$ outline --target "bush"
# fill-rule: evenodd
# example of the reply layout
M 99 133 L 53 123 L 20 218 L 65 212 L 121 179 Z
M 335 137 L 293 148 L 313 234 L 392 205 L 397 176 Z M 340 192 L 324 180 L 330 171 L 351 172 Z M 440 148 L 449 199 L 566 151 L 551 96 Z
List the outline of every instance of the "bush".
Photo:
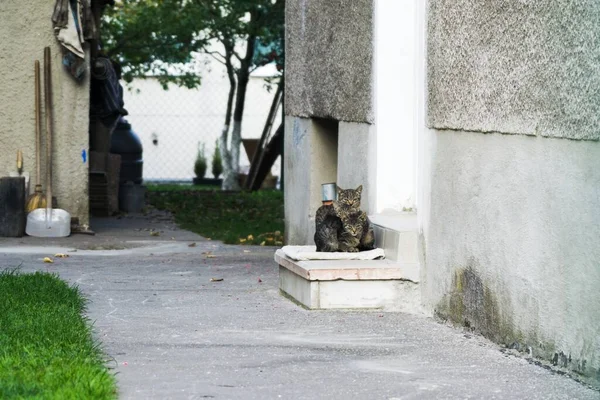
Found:
M 203 144 L 199 144 L 199 147 L 197 156 L 194 167 L 194 172 L 197 178 L 204 178 L 207 168 L 207 163 L 205 155 L 205 145 Z
M 223 170 L 221 154 L 219 146 L 219 141 L 217 138 L 215 145 L 215 149 L 212 160 L 212 173 L 215 179 L 218 179 L 221 174 L 222 174 Z

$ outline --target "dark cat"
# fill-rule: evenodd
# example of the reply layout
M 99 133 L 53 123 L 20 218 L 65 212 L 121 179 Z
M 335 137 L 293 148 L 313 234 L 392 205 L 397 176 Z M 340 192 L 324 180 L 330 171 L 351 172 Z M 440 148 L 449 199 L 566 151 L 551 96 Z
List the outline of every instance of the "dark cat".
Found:
M 322 205 L 317 211 L 315 221 L 316 219 L 316 229 L 314 239 L 318 252 L 335 252 L 339 250 L 338 233 L 342 228 L 342 223 L 339 217 L 335 213 L 332 205 Z
M 338 251 L 349 252 L 356 252 L 366 250 L 370 250 L 374 248 L 374 235 L 373 231 L 369 226 L 368 218 L 365 212 L 359 209 L 355 209 L 345 208 L 339 205 L 339 203 L 334 203 L 333 207 L 336 214 L 339 217 L 342 224 L 342 229 L 338 230 Z
M 317 251 L 330 252 L 340 251 L 357 252 L 363 250 L 369 250 L 374 248 L 374 237 L 372 229 L 370 229 L 366 213 L 360 210 L 360 204 L 362 189 L 362 185 L 355 189 L 345 189 L 337 188 L 338 194 L 337 200 L 333 202 L 333 205 L 323 205 L 317 211 L 315 220 L 316 228 L 314 239 L 317 247 Z
M 337 187 L 337 204 L 347 211 L 356 211 L 360 209 L 361 196 L 362 192 L 362 185 L 361 185 L 355 189 L 342 189 L 339 187 Z

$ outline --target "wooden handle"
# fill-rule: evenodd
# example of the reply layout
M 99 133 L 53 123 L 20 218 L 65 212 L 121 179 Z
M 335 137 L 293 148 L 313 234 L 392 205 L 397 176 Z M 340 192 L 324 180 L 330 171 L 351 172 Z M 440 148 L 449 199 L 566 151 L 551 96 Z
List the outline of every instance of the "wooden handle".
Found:
M 47 204 L 48 204 L 47 209 L 52 208 L 52 101 L 51 78 L 51 58 L 50 47 L 45 47 L 44 52 L 44 77 L 45 99 L 46 126 L 47 140 L 47 144 L 46 148 L 47 154 L 47 186 L 46 190 Z
M 36 59 L 34 64 L 35 80 L 35 124 L 36 142 L 36 166 L 37 170 L 36 179 L 36 184 L 40 186 L 41 174 L 41 153 L 40 155 L 41 147 L 41 111 L 40 106 L 41 98 L 40 75 L 40 62 Z
M 19 173 L 19 175 L 22 171 L 23 167 L 23 157 L 22 152 L 23 151 L 19 150 L 17 152 L 17 161 L 16 159 L 17 166 L 17 170 Z

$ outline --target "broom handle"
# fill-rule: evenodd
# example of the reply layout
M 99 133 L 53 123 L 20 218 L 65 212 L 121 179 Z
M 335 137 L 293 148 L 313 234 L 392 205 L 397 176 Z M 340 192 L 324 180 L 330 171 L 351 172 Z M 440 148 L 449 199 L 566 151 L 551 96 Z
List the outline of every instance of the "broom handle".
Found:
M 50 47 L 45 47 L 44 52 L 44 71 L 45 75 L 44 79 L 45 89 L 45 102 L 46 120 L 47 142 L 46 150 L 47 152 L 47 186 L 46 190 L 47 204 L 46 211 L 47 227 L 50 228 L 51 213 L 52 205 L 52 108 L 51 73 Z
M 35 72 L 35 117 L 36 149 L 36 164 L 37 168 L 36 181 L 36 186 L 40 186 L 41 164 L 41 157 L 40 153 L 41 143 L 41 129 L 40 100 L 41 96 L 40 79 L 40 64 L 38 60 L 35 60 L 34 70 Z

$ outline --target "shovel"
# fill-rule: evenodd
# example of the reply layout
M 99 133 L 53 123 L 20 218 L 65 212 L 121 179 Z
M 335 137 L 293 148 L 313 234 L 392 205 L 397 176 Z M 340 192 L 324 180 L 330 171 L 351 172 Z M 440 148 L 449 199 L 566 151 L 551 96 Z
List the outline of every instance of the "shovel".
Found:
M 38 60 L 35 60 L 34 64 L 35 86 L 35 114 L 36 154 L 36 181 L 35 190 L 33 194 L 28 197 L 26 208 L 26 212 L 28 213 L 38 208 L 46 208 L 46 199 L 42 191 L 41 178 L 41 116 L 40 101 L 41 97 L 40 72 L 40 64 Z
M 47 143 L 47 167 L 46 208 L 36 209 L 29 213 L 27 217 L 26 233 L 31 236 L 42 237 L 65 237 L 70 235 L 71 216 L 67 211 L 60 209 L 52 209 L 52 178 L 52 99 L 50 53 L 50 47 L 44 48 L 44 79 L 46 119 Z

